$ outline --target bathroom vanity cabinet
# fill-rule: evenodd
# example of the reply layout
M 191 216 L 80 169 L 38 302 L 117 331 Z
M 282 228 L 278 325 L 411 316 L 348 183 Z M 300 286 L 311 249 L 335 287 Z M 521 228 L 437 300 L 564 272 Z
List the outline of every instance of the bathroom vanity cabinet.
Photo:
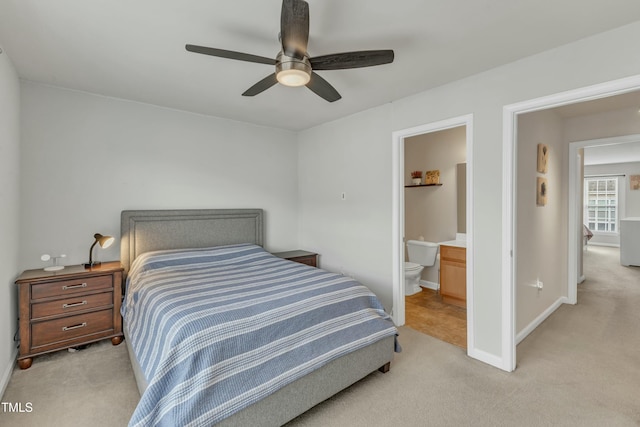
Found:
M 440 245 L 440 292 L 444 303 L 446 303 L 466 308 L 466 248 L 458 246 Z

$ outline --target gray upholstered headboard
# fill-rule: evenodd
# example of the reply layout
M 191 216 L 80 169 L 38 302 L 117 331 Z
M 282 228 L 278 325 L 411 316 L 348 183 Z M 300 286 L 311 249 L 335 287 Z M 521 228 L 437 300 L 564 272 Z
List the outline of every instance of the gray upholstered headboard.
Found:
M 127 272 L 132 262 L 138 255 L 148 251 L 170 249 L 198 248 L 240 243 L 253 243 L 263 246 L 263 209 L 200 209 L 196 210 L 129 210 L 121 212 L 121 263 Z

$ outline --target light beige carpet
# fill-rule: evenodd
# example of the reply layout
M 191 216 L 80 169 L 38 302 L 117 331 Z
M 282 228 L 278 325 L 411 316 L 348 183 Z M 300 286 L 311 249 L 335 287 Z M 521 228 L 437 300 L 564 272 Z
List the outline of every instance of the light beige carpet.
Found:
M 585 255 L 587 280 L 579 286 L 579 303 L 575 306 L 564 305 L 518 346 L 518 369 L 512 373 L 507 373 L 467 357 L 462 349 L 407 328 L 400 328 L 400 338 L 404 351 L 396 356 L 389 374 L 375 373 L 292 421 L 290 426 L 639 426 L 640 421 L 640 269 L 619 266 L 616 249 L 590 247 Z M 2 402 L 32 402 L 32 413 L 14 414 L 0 413 L 0 426 L 125 426 L 134 409 L 138 395 L 124 345 L 113 347 L 108 341 L 76 353 L 61 352 L 35 359 L 32 367 L 24 372 L 16 369 Z
M 31 413 L 14 413 L 0 412 L 0 426 L 62 426 L 75 427 L 126 426 L 139 398 L 125 344 L 113 347 L 110 340 L 106 340 L 74 353 L 62 351 L 34 358 L 33 365 L 26 370 L 15 369 L 2 401 L 22 404 L 31 403 L 33 408 Z

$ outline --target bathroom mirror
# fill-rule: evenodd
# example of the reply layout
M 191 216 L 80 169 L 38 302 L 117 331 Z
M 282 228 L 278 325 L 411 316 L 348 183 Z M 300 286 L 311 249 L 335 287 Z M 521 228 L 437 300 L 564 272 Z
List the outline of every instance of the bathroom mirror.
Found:
M 456 175 L 457 195 L 456 193 L 457 201 L 457 233 L 466 233 L 466 163 L 461 163 L 456 165 Z

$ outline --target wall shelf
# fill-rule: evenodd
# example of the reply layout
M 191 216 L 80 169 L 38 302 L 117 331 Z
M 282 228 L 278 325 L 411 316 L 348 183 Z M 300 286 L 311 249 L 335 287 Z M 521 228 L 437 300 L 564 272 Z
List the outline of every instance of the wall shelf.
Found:
M 440 183 L 436 183 L 438 184 L 427 184 L 409 185 L 405 185 L 405 188 L 420 187 L 426 187 L 437 186 L 441 186 L 444 184 Z

